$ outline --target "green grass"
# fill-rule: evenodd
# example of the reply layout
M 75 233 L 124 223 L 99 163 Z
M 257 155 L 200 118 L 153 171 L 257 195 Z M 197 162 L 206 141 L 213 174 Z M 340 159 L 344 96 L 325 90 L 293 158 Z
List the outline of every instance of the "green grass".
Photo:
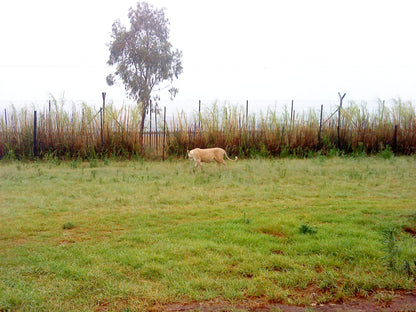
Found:
M 404 263 L 413 264 L 416 259 L 415 238 L 404 231 L 403 226 L 416 228 L 416 159 L 412 157 L 324 158 L 240 160 L 219 171 L 216 165 L 204 163 L 202 172 L 194 173 L 193 165 L 187 161 L 157 162 L 77 162 L 0 162 L 0 311 L 43 311 L 146 310 L 158 304 L 199 301 L 219 298 L 233 302 L 260 297 L 266 301 L 299 304 L 334 302 L 357 296 L 368 296 L 383 290 L 413 289 L 415 276 L 402 268 Z M 395 237 L 385 244 L 385 232 L 394 229 Z

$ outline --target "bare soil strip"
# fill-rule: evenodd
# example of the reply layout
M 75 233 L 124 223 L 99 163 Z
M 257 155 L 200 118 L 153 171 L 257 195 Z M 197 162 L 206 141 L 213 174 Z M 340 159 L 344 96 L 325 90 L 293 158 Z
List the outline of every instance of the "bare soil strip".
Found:
M 186 304 L 177 303 L 164 306 L 153 307 L 152 311 L 163 311 L 167 312 L 186 311 L 198 311 L 202 312 L 221 311 L 254 311 L 258 312 L 275 311 L 298 312 L 310 311 L 335 312 L 342 312 L 346 311 L 357 312 L 369 312 L 376 311 L 397 312 L 401 311 L 405 312 L 416 311 L 416 289 L 411 292 L 399 292 L 395 293 L 392 299 L 388 301 L 381 301 L 374 297 L 367 299 L 354 299 L 342 303 L 306 306 L 302 307 L 276 303 L 269 303 L 260 299 L 254 300 L 249 300 L 238 303 L 233 303 L 222 300 L 213 300 L 205 302 L 197 302 Z

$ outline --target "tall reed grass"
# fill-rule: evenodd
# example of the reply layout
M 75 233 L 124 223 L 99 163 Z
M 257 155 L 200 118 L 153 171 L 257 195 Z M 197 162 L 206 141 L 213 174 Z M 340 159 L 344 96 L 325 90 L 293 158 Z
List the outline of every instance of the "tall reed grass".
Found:
M 340 129 L 338 137 L 338 109 L 324 113 L 321 120 L 320 111 L 315 111 L 311 109 L 298 113 L 286 106 L 280 112 L 275 108 L 269 108 L 264 112 L 247 116 L 244 106 L 226 106 L 220 107 L 215 103 L 204 111 L 196 113 L 189 119 L 184 113 L 178 114 L 171 127 L 168 143 L 169 153 L 180 155 L 185 153 L 188 148 L 200 147 L 223 146 L 229 153 L 244 156 L 291 156 L 305 157 L 318 154 L 329 155 L 342 153 L 360 155 L 377 153 L 390 148 L 397 154 L 411 154 L 416 152 L 416 123 L 415 108 L 411 102 L 404 102 L 400 99 L 393 99 L 389 106 L 379 99 L 378 108 L 370 113 L 365 103 L 358 103 L 351 101 L 345 108 L 341 108 Z
M 81 107 L 69 104 L 63 99 L 52 98 L 48 106 L 38 111 L 37 125 L 36 156 L 33 139 L 34 125 L 33 110 L 27 107 L 19 110 L 12 106 L 4 111 L 3 118 L 0 118 L 0 158 L 15 158 L 20 159 L 37 157 L 41 158 L 56 157 L 66 159 L 79 158 L 83 159 L 113 157 L 128 158 L 139 156 L 161 156 L 163 143 L 167 154 L 174 157 L 186 155 L 186 149 L 220 146 L 226 149 L 229 154 L 243 156 L 287 156 L 306 157 L 316 155 L 353 154 L 357 155 L 372 154 L 388 149 L 397 154 L 411 154 L 416 152 L 416 118 L 414 105 L 399 98 L 390 101 L 388 105 L 380 100 L 376 109 L 370 112 L 366 103 L 351 102 L 341 109 L 340 128 L 338 137 L 338 113 L 337 108 L 328 111 L 327 107 L 321 119 L 320 112 L 312 109 L 296 112 L 286 106 L 280 112 L 276 107 L 254 114 L 247 115 L 245 106 L 215 103 L 199 112 L 188 114 L 184 112 L 176 112 L 164 126 L 164 118 L 159 116 L 157 127 L 160 131 L 166 127 L 166 141 L 161 132 L 146 135 L 143 148 L 139 144 L 140 109 L 135 105 L 125 105 L 118 107 L 111 103 L 107 105 L 104 112 L 82 103 Z

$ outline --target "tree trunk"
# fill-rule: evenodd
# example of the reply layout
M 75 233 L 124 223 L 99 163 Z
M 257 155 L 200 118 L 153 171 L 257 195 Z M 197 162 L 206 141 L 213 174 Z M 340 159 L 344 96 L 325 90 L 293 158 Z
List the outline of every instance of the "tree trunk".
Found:
M 144 154 L 144 127 L 145 123 L 146 111 L 148 106 L 148 102 L 142 102 L 142 115 L 140 127 L 139 136 L 139 150 L 141 154 Z

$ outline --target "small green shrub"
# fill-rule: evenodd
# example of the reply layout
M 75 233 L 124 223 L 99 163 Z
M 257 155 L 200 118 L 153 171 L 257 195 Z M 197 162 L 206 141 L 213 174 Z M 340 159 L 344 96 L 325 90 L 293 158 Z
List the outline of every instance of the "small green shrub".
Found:
M 280 158 L 287 158 L 291 156 L 290 153 L 290 147 L 288 146 L 283 146 L 280 153 Z
M 94 179 L 96 178 L 97 172 L 96 170 L 92 170 L 91 173 L 91 178 Z
M 352 149 L 354 150 L 353 151 L 352 156 L 355 157 L 362 157 L 366 156 L 366 150 L 364 145 L 363 142 L 359 142 L 357 147 Z
M 285 168 L 279 168 L 279 176 L 281 179 L 285 178 L 287 173 L 287 169 Z
M 246 224 L 248 224 L 252 221 L 250 219 L 246 217 L 246 212 L 244 212 L 244 223 Z
M 71 169 L 75 169 L 78 168 L 78 167 L 81 163 L 81 159 L 77 158 L 79 159 L 74 160 L 70 162 L 70 167 Z
M 98 159 L 96 158 L 92 159 L 90 159 L 89 162 L 90 168 L 97 168 L 98 166 Z
M 3 159 L 5 160 L 12 161 L 10 160 L 15 160 L 17 159 L 15 151 L 12 149 L 8 149 L 6 153 L 4 154 Z
M 337 148 L 332 148 L 327 152 L 327 156 L 331 158 L 333 157 L 337 157 L 341 155 L 341 151 Z
M 63 228 L 64 230 L 67 229 L 72 229 L 76 226 L 71 222 L 65 222 L 67 223 L 63 224 Z
M 385 159 L 390 159 L 395 156 L 394 155 L 394 154 L 390 147 L 390 146 L 387 145 L 384 149 L 383 146 L 380 151 L 377 155 L 382 158 Z
M 299 232 L 302 234 L 313 234 L 317 233 L 317 230 L 310 226 L 306 224 L 302 224 L 299 228 Z

